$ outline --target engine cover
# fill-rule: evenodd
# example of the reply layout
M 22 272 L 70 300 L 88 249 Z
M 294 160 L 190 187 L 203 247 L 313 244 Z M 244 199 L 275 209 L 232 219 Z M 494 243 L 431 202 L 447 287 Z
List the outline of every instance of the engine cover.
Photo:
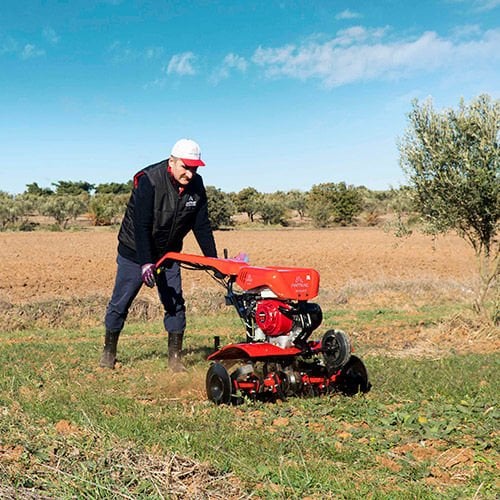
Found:
M 279 309 L 292 309 L 286 302 L 272 299 L 259 301 L 257 304 L 255 318 L 257 326 L 268 336 L 277 336 L 289 333 L 293 326 L 293 320 L 287 316 Z

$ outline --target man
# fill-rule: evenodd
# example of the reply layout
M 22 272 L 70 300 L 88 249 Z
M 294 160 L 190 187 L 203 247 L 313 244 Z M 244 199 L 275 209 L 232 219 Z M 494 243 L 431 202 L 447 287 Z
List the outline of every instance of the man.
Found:
M 132 303 L 143 283 L 150 287 L 157 285 L 158 293 L 164 308 L 164 326 L 168 334 L 168 353 L 169 367 L 175 371 L 184 371 L 181 359 L 182 343 L 186 324 L 184 300 L 182 293 L 180 266 L 174 262 L 164 273 L 155 274 L 155 262 L 168 251 L 181 251 L 184 237 L 192 230 L 204 256 L 217 257 L 216 247 L 208 216 L 207 197 L 201 176 L 197 172 L 198 167 L 204 166 L 199 145 L 191 139 L 180 139 L 173 147 L 169 158 L 145 168 L 134 175 L 134 186 L 118 236 L 117 274 L 113 292 L 106 311 L 105 320 L 105 342 L 100 367 L 115 368 L 118 340 Z

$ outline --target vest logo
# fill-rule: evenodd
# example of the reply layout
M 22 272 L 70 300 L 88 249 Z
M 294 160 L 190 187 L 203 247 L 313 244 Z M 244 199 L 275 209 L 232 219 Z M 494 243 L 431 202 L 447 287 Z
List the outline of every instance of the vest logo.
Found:
M 192 195 L 189 195 L 188 200 L 187 198 L 186 205 L 185 203 L 186 208 L 195 208 L 197 204 L 197 201 L 194 199 Z

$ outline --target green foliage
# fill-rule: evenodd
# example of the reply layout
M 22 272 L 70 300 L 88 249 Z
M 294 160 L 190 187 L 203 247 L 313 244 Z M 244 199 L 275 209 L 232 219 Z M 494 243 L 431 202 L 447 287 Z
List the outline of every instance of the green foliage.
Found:
M 297 212 L 300 218 L 303 219 L 306 213 L 307 209 L 307 193 L 299 190 L 291 190 L 286 193 L 286 203 L 288 208 Z
M 220 189 L 211 186 L 207 186 L 206 189 L 208 201 L 209 218 L 213 229 L 215 230 L 232 225 L 232 217 L 235 213 L 235 208 L 231 197 Z
M 95 188 L 95 194 L 128 194 L 132 191 L 133 185 L 133 180 L 131 180 L 126 183 L 119 183 L 115 182 L 98 184 Z
M 108 194 L 95 194 L 90 200 L 88 206 L 88 212 L 94 226 L 105 226 L 117 223 L 119 218 L 124 214 L 129 195 L 121 195 L 106 193 Z
M 488 95 L 480 95 L 468 105 L 462 100 L 457 110 L 450 109 L 439 112 L 435 110 L 430 99 L 422 104 L 414 100 L 412 110 L 409 114 L 409 126 L 399 146 L 401 166 L 408 176 L 414 195 L 415 208 L 421 214 L 431 231 L 439 233 L 454 230 L 472 245 L 480 262 L 480 270 L 483 286 L 475 305 L 481 310 L 489 288 L 498 288 L 500 241 L 498 235 L 500 224 L 500 100 L 492 100 Z
M 462 100 L 457 111 L 451 109 L 441 112 L 435 111 L 430 100 L 420 105 L 417 100 L 413 102 L 413 108 L 409 115 L 409 128 L 400 144 L 401 164 L 408 176 L 415 193 L 414 204 L 434 231 L 440 232 L 455 229 L 468 240 L 477 252 L 490 253 L 499 228 L 500 210 L 500 146 L 498 142 L 500 130 L 500 100 L 492 101 L 490 97 L 483 94 L 467 105 Z
M 254 187 L 248 187 L 243 189 L 235 195 L 235 199 L 236 211 L 246 213 L 252 223 L 259 207 L 260 194 Z
M 313 222 L 316 227 L 327 227 L 331 220 L 333 213 L 333 203 L 332 199 L 334 194 L 334 183 L 325 183 L 323 184 L 313 185 L 308 194 L 307 209 L 310 216 Z
M 362 199 L 362 210 L 363 216 L 368 226 L 375 226 L 379 224 L 382 216 L 389 213 L 392 207 L 391 206 L 396 196 L 398 196 L 399 190 L 395 189 L 385 190 L 371 190 L 363 186 L 356 187 Z
M 362 197 L 358 190 L 353 186 L 347 186 L 344 182 L 340 182 L 336 186 L 337 193 L 333 200 L 334 214 L 334 221 L 343 225 L 347 225 L 352 224 L 354 217 L 360 213 L 362 208 Z
M 14 226 L 17 222 L 26 212 L 26 208 L 20 201 L 16 196 L 0 191 L 0 229 L 3 230 L 9 227 Z
M 398 189 L 391 189 L 388 194 L 387 201 L 388 205 L 388 209 L 400 214 L 404 215 L 408 215 L 412 213 L 414 209 L 413 200 L 413 189 L 407 186 L 403 186 Z
M 56 187 L 56 194 L 61 196 L 66 195 L 80 195 L 84 193 L 89 194 L 94 189 L 94 185 L 89 183 L 85 181 L 64 181 L 62 180 L 51 184 Z
M 29 195 L 38 196 L 49 196 L 55 193 L 49 188 L 45 188 L 39 187 L 37 183 L 33 182 L 34 183 L 28 184 L 26 186 L 25 194 Z
M 403 186 L 398 189 L 391 189 L 388 195 L 387 202 L 387 210 L 395 215 L 395 217 L 385 224 L 385 228 L 393 232 L 397 237 L 409 237 L 413 232 L 413 227 L 419 224 L 418 214 L 416 214 L 413 202 L 413 190 L 407 186 Z
M 56 221 L 60 229 L 65 229 L 68 223 L 71 219 L 75 219 L 80 215 L 86 212 L 87 208 L 87 198 L 85 195 L 77 196 L 65 196 L 55 195 L 46 198 L 40 205 L 39 210 L 42 215 L 53 217 Z
M 52 196 L 47 194 L 41 195 L 31 194 L 27 192 L 23 193 L 23 194 L 16 196 L 16 200 L 23 202 L 26 207 L 27 213 L 34 214 L 39 212 L 39 208 L 40 204 L 47 200 L 47 196 Z
M 274 194 L 262 194 L 258 203 L 257 212 L 264 224 L 273 225 L 286 225 L 285 215 L 287 210 L 285 196 L 283 193 L 276 193 Z
M 343 182 L 338 183 L 326 183 L 314 185 L 309 193 L 307 206 L 308 212 L 317 227 L 326 227 L 333 222 L 343 225 L 347 225 L 352 223 L 355 216 L 361 212 L 362 206 L 362 196 L 358 190 L 352 186 L 348 186 Z

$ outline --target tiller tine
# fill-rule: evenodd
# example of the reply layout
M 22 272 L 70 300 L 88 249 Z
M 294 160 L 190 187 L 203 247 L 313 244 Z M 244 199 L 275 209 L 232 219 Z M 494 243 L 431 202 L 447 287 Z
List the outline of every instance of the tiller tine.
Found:
M 369 392 L 372 386 L 368 379 L 368 374 L 364 363 L 356 356 L 352 355 L 346 364 L 341 368 L 340 372 L 336 377 L 335 383 L 337 391 L 347 396 L 353 396 L 359 392 L 364 393 Z

